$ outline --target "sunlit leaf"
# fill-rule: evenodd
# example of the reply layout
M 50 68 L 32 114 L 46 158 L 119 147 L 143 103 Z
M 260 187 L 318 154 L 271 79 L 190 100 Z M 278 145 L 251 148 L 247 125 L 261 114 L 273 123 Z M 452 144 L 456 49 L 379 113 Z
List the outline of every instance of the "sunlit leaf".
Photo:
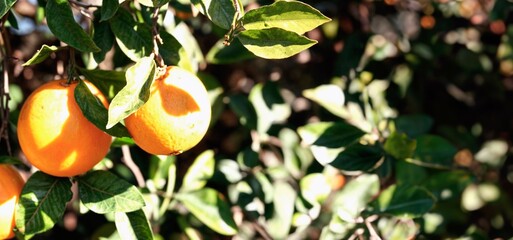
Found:
M 143 105 L 148 100 L 150 92 L 149 91 L 151 85 L 155 77 L 156 65 L 153 59 L 153 56 L 143 58 L 133 66 L 126 71 L 126 79 L 127 83 L 123 89 L 114 97 L 109 108 L 109 116 L 106 128 L 110 128 L 124 119 Z
M 32 174 L 27 181 L 21 193 L 15 216 L 17 229 L 23 234 L 30 235 L 46 231 L 52 229 L 57 222 L 60 221 L 65 211 L 67 203 L 71 200 L 72 196 L 71 187 L 71 181 L 67 178 L 59 178 L 48 175 L 39 171 Z
M 257 130 L 262 133 L 266 132 L 270 128 L 272 124 L 285 122 L 288 117 L 290 116 L 291 112 L 290 106 L 285 102 L 279 91 L 278 87 L 275 83 L 271 82 L 264 83 L 259 83 L 254 86 L 253 87 L 248 98 L 254 107 L 258 118 L 257 123 Z
M 225 103 L 223 102 L 224 92 L 223 87 L 216 77 L 213 75 L 202 72 L 198 72 L 198 76 L 201 80 L 207 90 L 212 109 L 211 120 L 210 126 L 213 127 L 221 115 L 225 108 Z
M 278 181 L 274 183 L 274 196 L 273 203 L 274 209 L 272 217 L 267 221 L 267 230 L 271 236 L 275 239 L 285 239 L 289 234 L 290 229 L 293 215 L 294 211 L 294 203 L 296 199 L 297 195 L 296 190 L 287 183 L 282 181 Z
M 313 161 L 313 156 L 309 150 L 300 145 L 300 138 L 298 134 L 293 129 L 285 128 L 280 131 L 278 136 L 281 141 L 284 161 L 285 166 L 287 169 L 293 176 L 298 178 L 304 174 Z
M 302 92 L 303 96 L 315 102 L 323 107 L 331 113 L 335 115 L 340 117 L 344 117 L 345 115 L 344 105 L 345 101 L 345 96 L 343 91 L 341 87 L 333 84 L 324 84 L 311 89 L 307 89 Z
M 127 213 L 123 212 L 115 212 L 115 221 L 116 227 L 121 239 L 153 239 L 153 235 L 152 230 L 143 210 L 140 209 L 136 211 Z
M 317 203 L 323 203 L 328 196 L 331 191 L 330 185 L 325 175 L 321 173 L 312 173 L 305 176 L 300 180 L 299 184 L 301 191 L 301 195 L 312 204 Z
M 348 182 L 342 190 L 336 194 L 334 200 L 333 204 L 336 214 L 342 219 L 349 222 L 353 222 L 360 214 L 366 207 L 368 202 L 377 194 L 380 189 L 379 180 L 378 176 L 373 174 L 364 174 Z
M 260 7 L 246 12 L 242 19 L 243 25 L 246 30 L 256 30 L 276 27 L 288 30 L 300 34 L 302 34 L 313 29 L 331 20 L 316 9 L 302 2 L 290 0 L 292 1 L 277 1 L 270 5 Z
M 214 150 L 207 150 L 199 155 L 194 161 L 192 165 L 189 168 L 184 176 L 182 186 L 180 190 L 184 192 L 189 191 L 193 191 L 198 190 L 202 188 L 206 185 L 207 180 L 211 178 L 214 173 L 215 162 L 214 155 Z
M 124 180 L 109 172 L 100 170 L 98 171 L 93 171 L 77 178 L 78 184 L 79 196 L 84 205 L 92 211 L 100 214 L 118 212 L 130 212 L 141 209 L 145 204 L 145 203 L 141 194 L 137 188 Z
M 52 32 L 58 39 L 83 52 L 94 52 L 101 51 L 92 39 L 75 20 L 70 6 L 67 0 L 48 0 L 46 7 L 46 17 L 48 26 Z
M 34 65 L 42 62 L 52 55 L 51 54 L 56 52 L 62 49 L 62 47 L 52 46 L 50 46 L 43 44 L 43 46 L 26 62 L 22 65 L 25 66 Z
M 246 48 L 257 56 L 268 59 L 281 59 L 290 57 L 299 53 L 300 52 L 305 50 L 317 43 L 317 41 L 310 39 L 293 32 L 278 28 L 267 28 L 269 29 L 253 30 L 243 30 L 237 37 Z
M 180 201 L 190 212 L 202 222 L 213 230 L 224 235 L 233 235 L 237 233 L 237 228 L 232 216 L 229 206 L 216 190 L 209 188 L 203 188 L 195 192 L 180 193 L 175 195 L 176 199 Z
M 235 6 L 233 0 L 190 0 L 194 5 L 202 14 L 206 16 L 215 24 L 222 28 L 227 29 L 231 27 L 235 14 Z
M 75 99 L 85 117 L 97 127 L 101 130 L 104 131 L 113 136 L 120 137 L 129 137 L 131 136 L 126 128 L 122 124 L 118 123 L 111 128 L 107 129 L 106 127 L 108 119 L 108 111 L 103 104 L 98 98 L 93 95 L 87 86 L 83 81 L 80 81 L 74 91 Z
M 81 74 L 84 75 L 85 79 L 92 83 L 109 99 L 112 99 L 126 84 L 125 72 L 119 71 L 102 70 L 98 69 L 91 70 L 78 67 L 77 68 Z
M 370 212 L 381 214 L 389 214 L 397 217 L 406 218 L 414 218 L 419 217 L 428 212 L 434 205 L 436 200 L 432 194 L 424 188 L 416 186 L 402 185 L 392 185 L 382 192 L 373 204 L 375 208 Z

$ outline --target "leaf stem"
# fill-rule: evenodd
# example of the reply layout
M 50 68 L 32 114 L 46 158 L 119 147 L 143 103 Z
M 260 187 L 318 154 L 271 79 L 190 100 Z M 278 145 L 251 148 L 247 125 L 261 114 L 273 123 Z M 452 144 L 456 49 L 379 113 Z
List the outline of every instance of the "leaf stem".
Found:
M 155 7 L 153 13 L 152 18 L 153 24 L 152 28 L 153 42 L 153 52 L 155 55 L 155 59 L 156 63 L 159 68 L 164 68 L 165 64 L 162 57 L 159 52 L 159 44 L 163 44 L 163 40 L 161 38 L 159 34 L 158 27 L 158 19 L 159 15 L 160 7 Z
M 131 156 L 130 149 L 128 145 L 122 145 L 121 148 L 123 156 L 122 160 L 125 165 L 131 170 L 135 177 L 137 182 L 138 186 L 142 188 L 145 187 L 145 182 L 144 177 L 138 166 L 136 165 Z

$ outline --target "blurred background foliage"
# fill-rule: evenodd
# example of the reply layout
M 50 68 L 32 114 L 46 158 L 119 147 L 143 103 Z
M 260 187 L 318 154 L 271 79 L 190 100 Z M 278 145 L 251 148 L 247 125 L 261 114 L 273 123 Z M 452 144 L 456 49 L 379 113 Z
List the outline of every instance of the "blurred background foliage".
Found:
M 511 143 L 513 127 L 513 2 L 506 0 L 346 0 L 305 1 L 333 20 L 306 34 L 319 43 L 294 57 L 282 60 L 268 60 L 257 58 L 236 41 L 226 48 L 221 44 L 225 32 L 203 16 L 195 14 L 187 0 L 171 1 L 166 18 L 173 34 L 186 50 L 193 67 L 209 89 L 214 115 L 210 130 L 200 145 L 180 156 L 166 158 L 147 155 L 126 139 L 118 139 L 100 168 L 108 168 L 121 177 L 141 187 L 149 201 L 166 201 L 151 194 L 165 188 L 170 166 L 176 163 L 176 198 L 185 204 L 185 208 L 175 206 L 160 218 L 150 219 L 154 231 L 165 239 L 190 238 L 227 238 L 218 233 L 231 233 L 231 229 L 217 229 L 197 218 L 195 199 L 213 195 L 209 190 L 197 196 L 179 194 L 199 188 L 181 183 L 190 181 L 185 176 L 192 171 L 203 171 L 204 184 L 227 203 L 219 208 L 231 213 L 238 229 L 235 239 L 335 239 L 380 237 L 384 239 L 413 239 L 465 238 L 476 239 L 505 238 L 513 236 L 513 171 Z M 51 58 L 33 66 L 22 66 L 43 44 L 59 46 L 46 26 L 37 1 L 18 0 L 11 15 L 17 17 L 18 29 L 9 28 L 14 81 L 10 82 L 10 142 L 1 141 L 1 155 L 13 155 L 22 159 L 14 132 L 17 114 L 24 98 L 40 84 L 64 73 L 69 56 L 64 52 L 53 53 Z M 49 232 L 34 239 L 87 239 L 108 236 L 114 229 L 111 218 L 91 213 L 80 214 L 81 207 L 70 205 L 62 222 Z M 102 63 L 95 63 L 89 55 L 81 56 L 80 64 L 87 68 L 122 69 L 131 61 L 114 51 Z M 127 144 L 131 146 L 128 151 L 144 177 L 142 181 L 125 163 Z M 248 10 L 274 1 L 244 0 L 243 4 Z M 77 20 L 87 27 L 89 23 L 87 11 L 77 12 Z M 91 1 L 82 4 L 102 4 Z

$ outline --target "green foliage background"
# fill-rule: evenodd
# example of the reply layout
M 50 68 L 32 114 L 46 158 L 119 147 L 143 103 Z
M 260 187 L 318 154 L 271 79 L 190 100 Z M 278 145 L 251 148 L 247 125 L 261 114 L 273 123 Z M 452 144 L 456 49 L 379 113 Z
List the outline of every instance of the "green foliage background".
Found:
M 282 2 L 247 0 L 240 1 L 220 0 L 123 1 L 109 0 L 90 2 L 55 0 L 33 2 L 5 0 L 0 5 L 2 36 L 1 69 L 9 75 L 10 102 L 2 95 L 2 132 L 0 162 L 16 164 L 29 180 L 23 192 L 16 220 L 20 238 L 47 239 L 179 239 L 346 239 L 379 237 L 383 239 L 504 238 L 513 236 L 511 137 L 513 133 L 513 44 L 512 5 L 509 1 L 451 0 L 320 1 Z M 127 113 L 143 102 L 126 103 L 125 97 L 146 92 L 159 63 L 154 63 L 152 54 L 158 53 L 165 64 L 176 65 L 196 73 L 205 83 L 212 101 L 213 118 L 209 132 L 198 146 L 178 156 L 150 156 L 134 145 L 122 123 L 123 115 L 114 115 L 95 103 L 86 89 L 77 87 L 77 100 L 89 120 L 116 138 L 108 155 L 93 171 L 72 179 L 76 187 L 71 188 L 70 179 L 55 178 L 39 172 L 32 174 L 15 138 L 17 115 L 25 97 L 42 83 L 64 75 L 88 79 L 107 95 L 112 104 Z M 153 31 L 158 31 L 162 40 L 155 51 Z

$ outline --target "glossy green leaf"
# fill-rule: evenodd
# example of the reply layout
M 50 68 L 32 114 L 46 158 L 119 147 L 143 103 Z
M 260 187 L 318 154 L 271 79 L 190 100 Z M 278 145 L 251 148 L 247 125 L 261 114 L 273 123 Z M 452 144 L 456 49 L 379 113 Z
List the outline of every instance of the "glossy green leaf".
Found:
M 106 127 L 109 128 L 120 122 L 139 108 L 148 100 L 150 92 L 149 91 L 151 85 L 155 77 L 156 69 L 156 65 L 153 59 L 153 56 L 142 58 L 142 59 L 126 71 L 126 79 L 127 83 L 123 89 L 122 88 L 113 99 L 109 107 L 109 119 Z
M 424 164 L 425 166 L 440 167 L 447 167 L 453 165 L 453 158 L 457 151 L 456 147 L 452 145 L 449 141 L 439 136 L 433 135 L 423 135 L 416 138 L 417 143 L 417 147 L 414 154 L 414 159 L 413 163 Z
M 305 50 L 317 43 L 317 41 L 310 39 L 293 32 L 278 28 L 267 28 L 269 29 L 253 30 L 247 30 L 243 31 L 237 36 L 240 41 L 246 48 L 257 56 L 268 59 L 281 59 L 290 57 L 299 53 L 300 52 Z
M 68 44 L 74 48 L 82 52 L 96 52 L 100 50 L 93 40 L 75 20 L 70 6 L 67 0 L 48 0 L 46 7 L 46 17 L 48 26 L 52 33 L 60 40 Z
M 185 51 L 180 43 L 174 36 L 167 32 L 163 29 L 159 32 L 159 34 L 162 40 L 162 44 L 159 44 L 159 52 L 161 55 L 166 65 L 178 65 L 181 60 L 182 60 L 181 57 L 180 53 L 181 51 Z
M 119 0 L 102 0 L 102 6 L 100 10 L 101 11 L 101 15 L 100 22 L 108 20 L 113 17 L 116 13 L 119 7 Z
M 0 164 L 23 164 L 23 162 L 19 159 L 17 157 L 9 156 L 0 156 Z
M 204 187 L 209 179 L 213 176 L 214 172 L 215 163 L 214 154 L 214 150 L 207 150 L 200 154 L 189 168 L 185 174 L 183 180 L 182 186 L 180 190 L 184 192 L 189 191 L 193 191 L 198 190 Z
M 150 27 L 148 25 L 136 22 L 130 13 L 122 8 L 117 11 L 116 15 L 109 20 L 112 31 L 120 48 L 127 57 L 136 62 L 142 58 L 150 55 L 153 49 L 153 39 Z
M 92 211 L 100 214 L 118 212 L 130 212 L 141 209 L 145 204 L 142 195 L 136 187 L 115 175 L 107 171 L 97 170 L 99 171 L 93 171 L 77 178 L 79 194 L 80 199 L 85 206 Z
M 18 21 L 15 15 L 16 14 L 13 10 L 12 8 L 8 11 L 10 12 L 7 17 L 7 20 L 4 25 L 6 27 L 11 27 L 15 29 L 19 30 L 19 26 Z M 3 5 L 6 6 L 8 5 Z
M 406 133 L 410 137 L 416 137 L 420 135 L 428 133 L 432 127 L 433 123 L 433 119 L 427 115 L 417 114 L 419 115 L 404 115 L 397 117 L 394 121 L 397 131 Z
M 93 24 L 94 27 L 93 40 L 100 49 L 100 51 L 93 53 L 94 60 L 98 63 L 102 62 L 105 58 L 106 53 L 111 50 L 114 45 L 115 39 L 114 35 L 112 31 L 109 23 L 104 21 L 94 21 Z M 116 1 L 118 0 L 113 0 Z
M 125 72 L 119 71 L 115 71 L 95 69 L 93 70 L 77 67 L 78 71 L 85 77 L 85 79 L 92 83 L 109 99 L 112 99 L 126 84 Z
M 238 41 L 232 41 L 230 45 L 226 46 L 224 43 L 224 39 L 221 39 L 210 49 L 206 56 L 207 62 L 214 64 L 227 64 L 240 62 L 246 60 L 255 58 L 255 55 L 249 51 Z
M 306 144 L 311 145 L 322 146 L 330 148 L 334 148 L 345 147 L 349 145 L 358 141 L 365 133 L 361 130 L 351 125 L 344 122 L 319 122 L 315 123 L 311 123 L 304 126 L 298 128 L 298 132 L 301 137 Z
M 349 222 L 353 222 L 367 206 L 367 203 L 371 201 L 374 196 L 379 192 L 380 188 L 379 179 L 377 175 L 371 174 L 363 174 L 354 179 L 347 183 L 345 187 L 339 192 L 335 196 L 333 204 L 334 209 L 336 214 L 342 219 Z
M 384 146 L 384 150 L 395 158 L 398 159 L 405 159 L 413 156 L 416 148 L 416 140 L 408 138 L 408 136 L 404 133 L 393 132 L 386 140 Z
M 97 97 L 92 94 L 90 90 L 84 82 L 80 81 L 74 91 L 74 96 L 76 101 L 85 117 L 97 127 L 101 130 L 106 132 L 111 135 L 117 137 L 129 137 L 131 136 L 126 128 L 122 124 L 118 123 L 111 128 L 107 129 L 106 127 L 108 119 L 108 111 L 103 104 Z
M 132 212 L 124 213 L 126 212 L 115 212 L 115 224 L 118 232 L 121 239 L 154 239 L 153 233 L 148 220 L 143 210 L 139 208 L 139 210 Z
M 175 194 L 176 199 L 180 201 L 192 214 L 207 226 L 218 233 L 225 235 L 233 235 L 237 233 L 237 227 L 232 217 L 232 214 L 229 206 L 216 190 L 209 188 L 204 188 L 197 191 L 184 193 Z
M 254 86 L 253 87 L 248 98 L 254 107 L 258 118 L 257 123 L 257 130 L 262 133 L 267 132 L 272 124 L 281 123 L 285 122 L 291 114 L 291 110 L 290 105 L 285 102 L 279 91 L 279 88 L 277 84 L 273 82 L 268 82 L 264 83 L 259 83 Z
M 65 211 L 67 203 L 72 199 L 71 183 L 68 178 L 59 178 L 48 175 L 39 171 L 33 174 L 27 181 L 21 193 L 19 201 L 16 208 L 15 220 L 17 229 L 22 233 L 26 235 L 30 235 L 46 231 L 52 229 L 57 222 L 60 221 Z
M 432 194 L 424 188 L 416 186 L 400 185 L 392 185 L 382 192 L 373 204 L 375 208 L 370 212 L 380 214 L 388 214 L 402 218 L 414 218 L 419 217 L 428 212 L 434 205 L 436 200 Z
M 28 66 L 37 64 L 42 62 L 52 55 L 51 54 L 63 49 L 62 47 L 52 46 L 50 46 L 43 44 L 43 46 L 26 62 L 21 66 Z
M 224 29 L 228 29 L 231 27 L 235 14 L 235 6 L 233 0 L 190 0 L 194 5 L 202 14 L 206 16 L 215 24 Z
M 381 148 L 375 146 L 363 145 L 359 144 L 355 144 L 348 147 L 343 151 L 329 164 L 334 167 L 346 171 L 369 171 L 376 168 L 382 159 L 383 157 L 383 152 Z
M 251 103 L 246 96 L 242 95 L 233 95 L 229 97 L 230 101 L 229 100 L 229 105 L 231 109 L 239 118 L 239 122 L 244 126 L 250 129 L 256 129 L 257 127 L 257 120 L 258 122 L 257 115 L 255 109 Z
M 274 182 L 274 196 L 273 203 L 274 209 L 272 217 L 267 221 L 267 230 L 271 236 L 275 239 L 285 239 L 289 236 L 289 232 L 291 227 L 292 219 L 294 212 L 294 203 L 296 200 L 297 194 L 295 189 L 286 182 L 280 181 Z
M 344 107 L 345 99 L 345 95 L 341 87 L 334 84 L 323 84 L 311 89 L 307 89 L 302 92 L 303 96 L 315 102 L 333 114 L 340 117 L 344 117 L 345 113 Z
M 270 5 L 260 7 L 246 12 L 242 19 L 243 26 L 247 30 L 256 30 L 276 27 L 288 30 L 298 34 L 302 34 L 315 28 L 331 20 L 330 19 L 314 8 L 309 5 L 299 1 L 289 0 L 291 1 L 277 1 Z
M 16 2 L 18 0 L 0 0 L 0 18 L 3 18 L 4 16 L 11 8 Z

